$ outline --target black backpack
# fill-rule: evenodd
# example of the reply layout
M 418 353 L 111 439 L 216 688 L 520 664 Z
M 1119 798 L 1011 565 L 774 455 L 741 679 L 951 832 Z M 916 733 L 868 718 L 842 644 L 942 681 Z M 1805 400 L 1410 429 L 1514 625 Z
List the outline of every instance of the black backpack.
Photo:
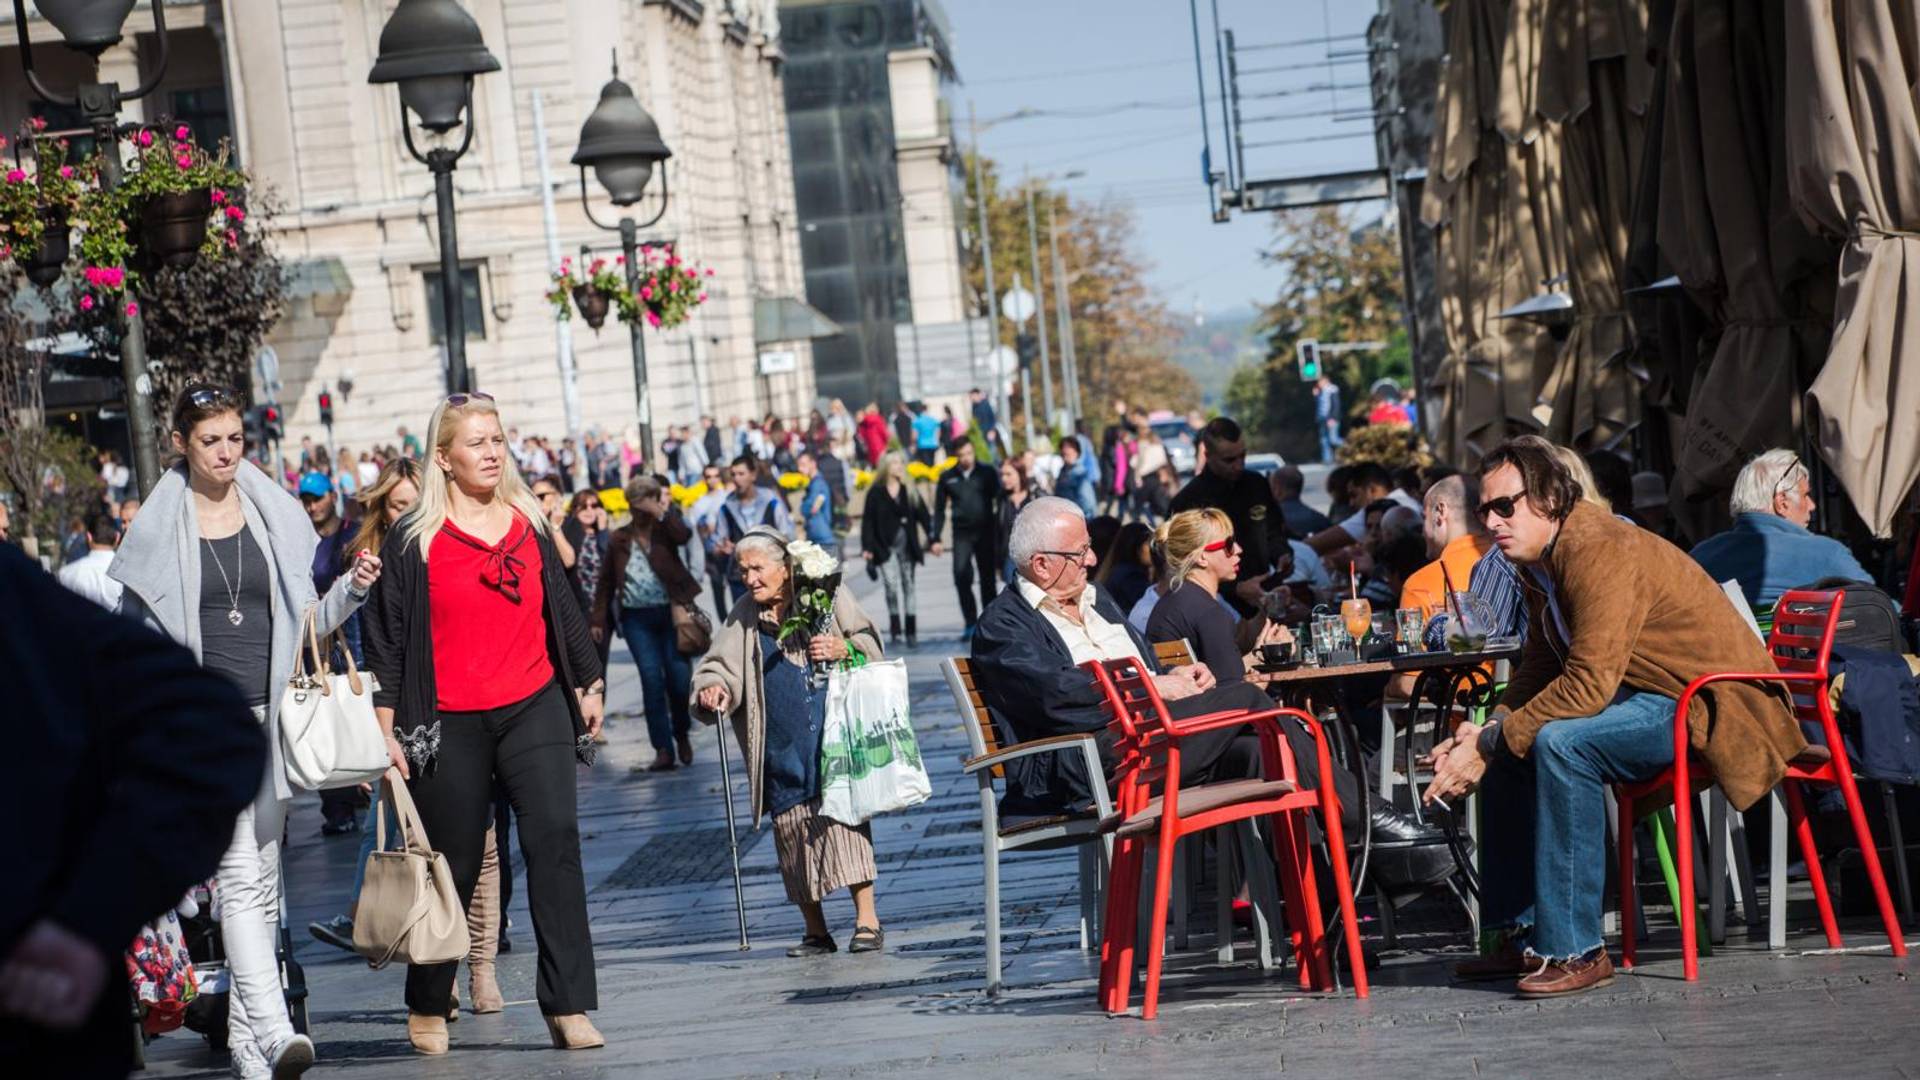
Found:
M 1855 581 L 1837 577 L 1824 579 L 1806 588 L 1821 591 L 1839 591 L 1843 593 L 1841 616 L 1835 634 L 1836 643 L 1900 654 L 1904 652 L 1906 642 L 1897 605 L 1889 594 L 1871 583 Z

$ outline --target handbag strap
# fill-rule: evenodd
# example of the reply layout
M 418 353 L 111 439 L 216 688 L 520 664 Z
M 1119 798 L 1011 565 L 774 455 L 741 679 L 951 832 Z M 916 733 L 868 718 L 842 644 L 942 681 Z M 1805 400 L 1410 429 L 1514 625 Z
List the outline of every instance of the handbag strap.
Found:
M 432 851 L 428 836 L 406 783 L 396 768 L 390 766 L 382 777 L 382 795 L 392 808 L 399 823 L 402 842 L 408 852 L 426 854 Z M 386 850 L 385 814 L 380 814 L 376 822 L 376 846 L 378 850 Z

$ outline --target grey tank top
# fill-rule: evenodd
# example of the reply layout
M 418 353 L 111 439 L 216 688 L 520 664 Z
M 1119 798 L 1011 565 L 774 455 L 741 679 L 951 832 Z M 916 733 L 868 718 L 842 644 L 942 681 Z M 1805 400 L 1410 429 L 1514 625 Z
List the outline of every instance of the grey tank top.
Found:
M 229 679 L 242 690 L 250 706 L 268 703 L 272 636 L 270 577 L 265 555 L 245 527 L 231 537 L 201 540 L 201 590 L 199 616 L 203 667 Z

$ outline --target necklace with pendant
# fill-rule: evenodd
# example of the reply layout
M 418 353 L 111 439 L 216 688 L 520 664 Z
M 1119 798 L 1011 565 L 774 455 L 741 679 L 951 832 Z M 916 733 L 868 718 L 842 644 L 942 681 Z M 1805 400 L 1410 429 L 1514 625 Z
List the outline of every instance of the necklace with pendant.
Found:
M 229 578 L 211 540 L 204 539 L 209 553 L 222 578 L 229 596 L 230 606 L 227 616 L 229 622 L 235 626 L 239 626 L 244 618 L 238 604 L 240 588 L 243 583 L 244 558 L 240 543 L 236 541 L 236 570 L 233 578 Z

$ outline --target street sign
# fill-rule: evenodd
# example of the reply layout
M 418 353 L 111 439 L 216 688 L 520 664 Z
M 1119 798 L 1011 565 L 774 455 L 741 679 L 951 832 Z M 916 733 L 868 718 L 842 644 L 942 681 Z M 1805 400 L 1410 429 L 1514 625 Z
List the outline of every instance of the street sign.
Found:
M 1001 312 L 1012 321 L 1023 323 L 1032 318 L 1038 308 L 1034 294 L 1022 287 L 1016 274 L 1014 286 L 1004 294 L 1001 300 Z
M 1001 344 L 988 351 L 978 366 L 984 369 L 987 373 L 1004 377 L 1012 374 L 1017 370 L 1018 358 L 1014 348 Z
M 797 353 L 792 350 L 771 350 L 758 353 L 759 374 L 764 375 L 786 374 L 796 372 L 798 366 Z

